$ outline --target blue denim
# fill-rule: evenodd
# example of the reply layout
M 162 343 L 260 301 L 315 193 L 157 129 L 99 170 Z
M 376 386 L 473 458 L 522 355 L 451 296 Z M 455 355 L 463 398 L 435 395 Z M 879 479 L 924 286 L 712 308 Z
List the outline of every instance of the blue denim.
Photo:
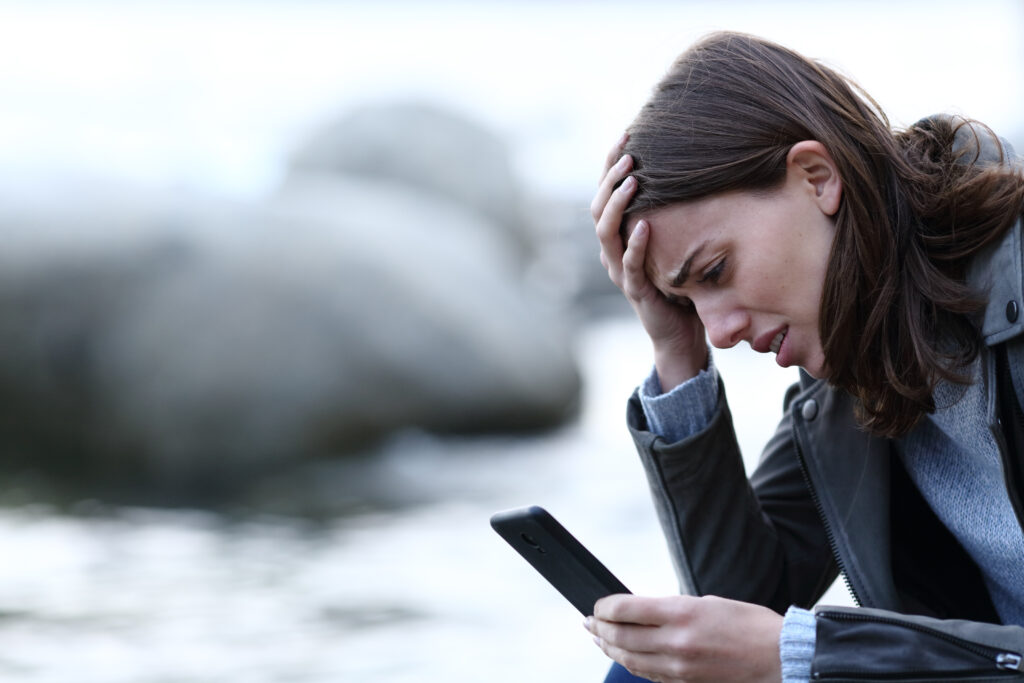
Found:
M 649 683 L 648 679 L 637 677 L 630 673 L 618 663 L 613 663 L 603 683 L 632 683 L 645 682 Z

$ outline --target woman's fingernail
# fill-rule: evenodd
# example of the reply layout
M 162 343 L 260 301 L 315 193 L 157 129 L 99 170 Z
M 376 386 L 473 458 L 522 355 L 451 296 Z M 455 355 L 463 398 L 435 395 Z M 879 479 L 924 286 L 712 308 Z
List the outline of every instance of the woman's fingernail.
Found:
M 623 145 L 627 141 L 629 137 L 629 133 L 628 130 L 624 131 L 617 143 L 619 146 Z
M 622 182 L 622 187 L 627 190 L 631 190 L 635 186 L 636 182 L 635 178 L 633 176 L 629 176 Z
M 602 647 L 602 642 L 600 638 L 596 636 L 593 637 L 593 641 L 598 647 Z
M 589 616 L 584 619 L 583 625 L 584 623 L 584 628 L 590 631 L 593 622 L 593 618 Z
M 640 237 L 644 236 L 648 227 L 646 221 L 642 220 L 638 222 L 634 231 L 634 235 Z

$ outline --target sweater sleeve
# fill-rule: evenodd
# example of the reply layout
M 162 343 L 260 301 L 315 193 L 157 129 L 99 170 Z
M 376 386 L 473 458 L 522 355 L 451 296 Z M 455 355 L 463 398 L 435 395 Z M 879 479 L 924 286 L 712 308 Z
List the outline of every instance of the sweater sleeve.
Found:
M 791 605 L 785 616 L 779 642 L 783 683 L 809 683 L 812 663 L 816 641 L 816 624 L 813 612 Z
M 713 357 L 709 352 L 708 367 L 697 375 L 664 394 L 654 369 L 639 387 L 638 393 L 645 418 L 650 432 L 661 437 L 668 443 L 675 443 L 701 431 L 709 425 L 717 409 L 718 391 L 718 374 L 713 361 Z

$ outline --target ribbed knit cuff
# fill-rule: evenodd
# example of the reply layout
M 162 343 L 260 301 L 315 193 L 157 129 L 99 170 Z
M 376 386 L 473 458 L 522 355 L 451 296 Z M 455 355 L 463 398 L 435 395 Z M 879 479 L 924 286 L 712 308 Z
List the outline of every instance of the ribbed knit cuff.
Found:
M 715 414 L 718 394 L 718 375 L 709 351 L 708 368 L 664 394 L 655 369 L 639 387 L 639 396 L 649 431 L 672 443 L 682 440 L 706 428 Z
M 779 642 L 783 683 L 806 683 L 810 681 L 811 668 L 816 639 L 816 626 L 813 612 L 791 605 L 785 616 Z

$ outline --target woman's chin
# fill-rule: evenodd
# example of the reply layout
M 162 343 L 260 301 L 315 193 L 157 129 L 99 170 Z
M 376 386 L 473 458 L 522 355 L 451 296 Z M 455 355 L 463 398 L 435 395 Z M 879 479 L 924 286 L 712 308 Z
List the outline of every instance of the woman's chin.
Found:
M 828 379 L 829 374 L 822 354 L 810 360 L 812 361 L 800 364 L 799 367 L 806 373 L 815 379 Z

